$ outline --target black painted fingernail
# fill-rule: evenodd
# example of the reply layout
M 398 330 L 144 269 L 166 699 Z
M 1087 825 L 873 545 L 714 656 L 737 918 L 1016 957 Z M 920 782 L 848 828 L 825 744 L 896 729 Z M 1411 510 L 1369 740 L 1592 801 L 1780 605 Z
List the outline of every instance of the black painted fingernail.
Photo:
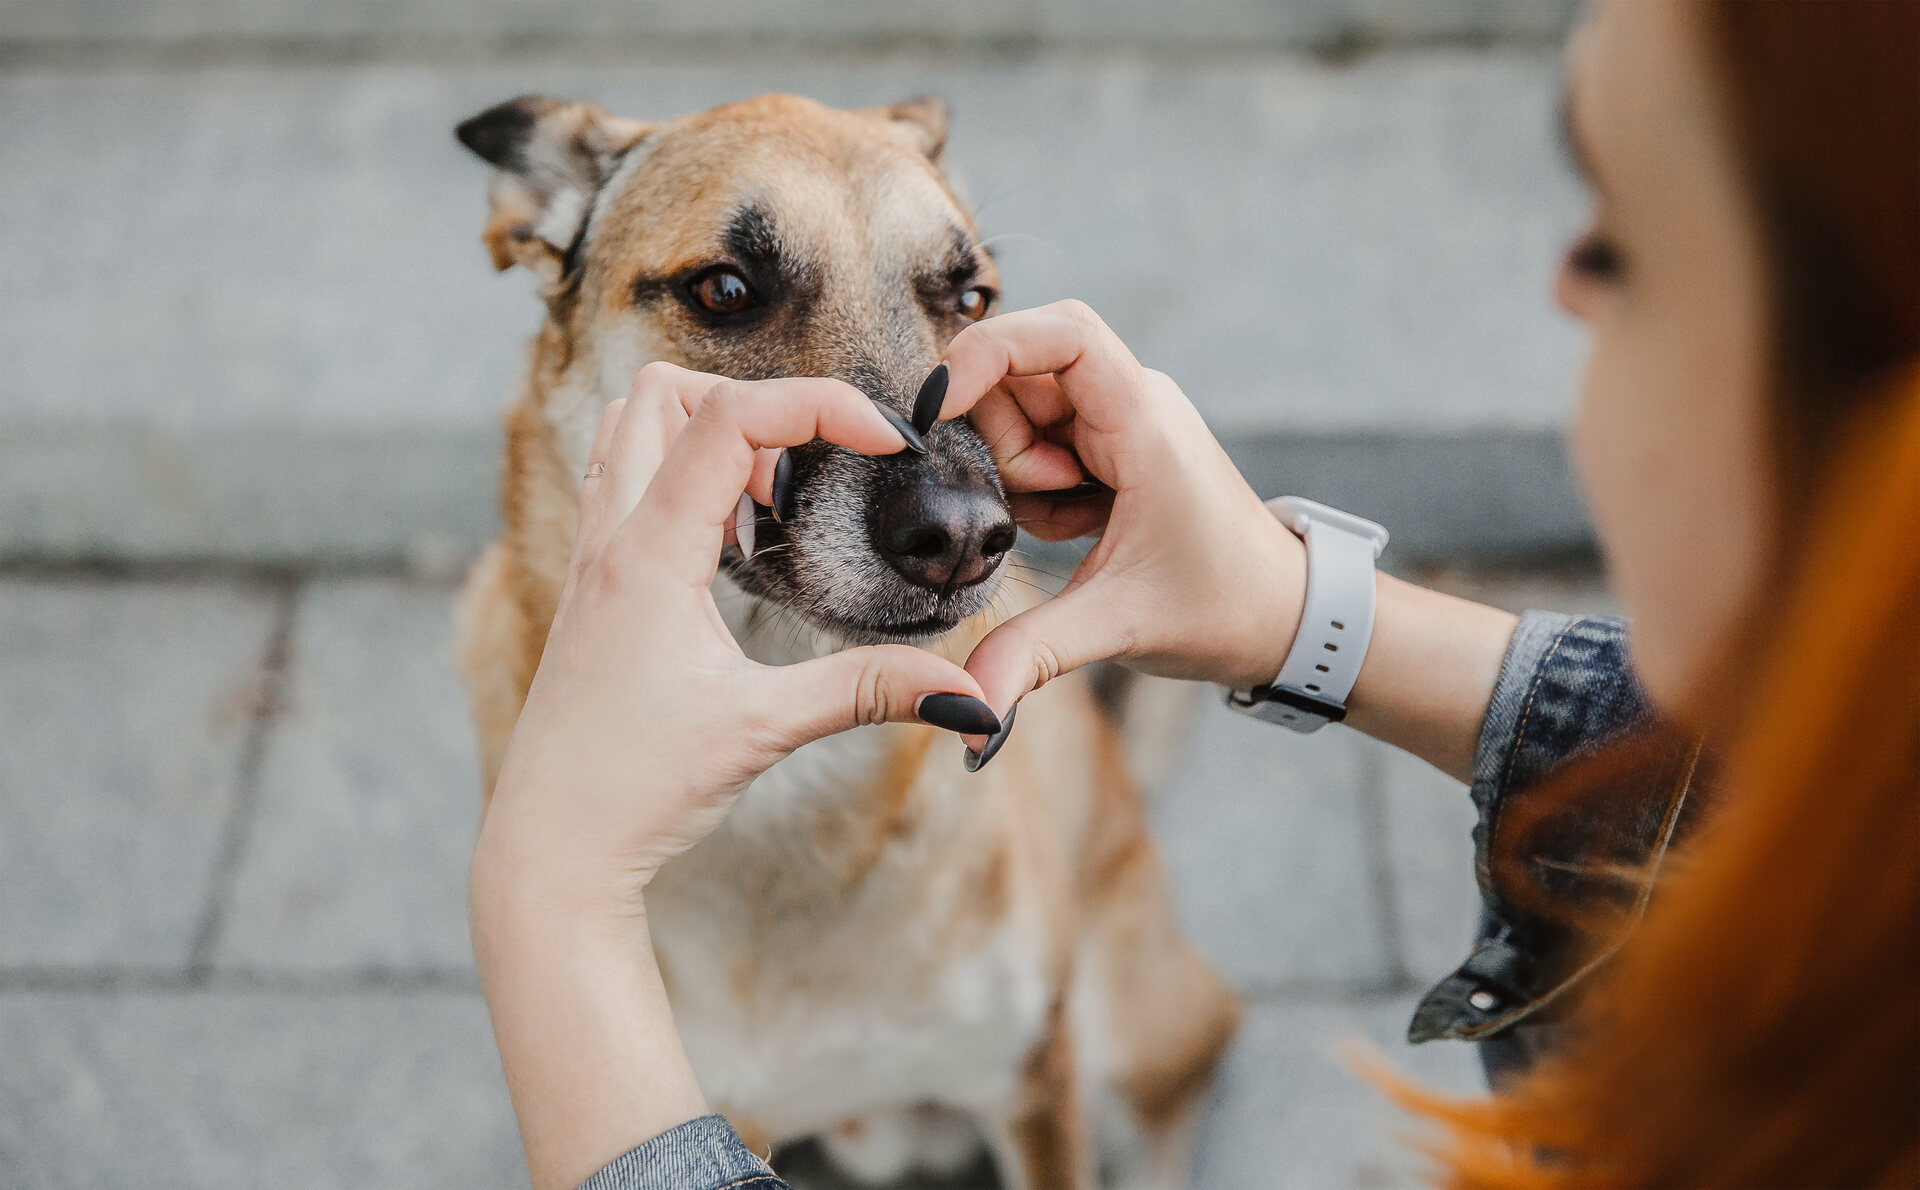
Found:
M 911 420 L 913 427 L 922 434 L 928 433 L 937 420 L 948 388 L 949 374 L 948 365 L 942 361 L 928 376 L 921 387 L 915 401 Z
M 796 495 L 790 451 L 783 450 L 776 463 L 771 485 L 772 511 L 776 521 L 785 524 L 794 513 L 794 502 Z
M 875 398 L 874 403 L 880 412 L 899 433 L 909 449 L 917 453 L 926 454 L 928 449 L 920 434 L 904 416 L 890 406 Z
M 977 772 L 993 758 L 1005 743 L 1013 727 L 1017 708 L 1017 702 L 1001 721 L 999 729 L 989 737 L 984 746 L 978 753 L 968 748 L 964 756 L 965 767 L 968 772 Z
M 965 735 L 993 735 L 1001 729 L 1001 721 L 982 700 L 973 696 L 959 693 L 933 693 L 922 698 L 916 712 L 921 720 L 934 726 Z

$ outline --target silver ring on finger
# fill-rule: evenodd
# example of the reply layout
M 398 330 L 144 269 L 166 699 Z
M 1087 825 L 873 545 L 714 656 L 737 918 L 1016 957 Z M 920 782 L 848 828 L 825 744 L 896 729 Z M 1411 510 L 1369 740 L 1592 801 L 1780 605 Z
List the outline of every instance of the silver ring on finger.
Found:
M 583 481 L 602 477 L 606 472 L 606 464 L 602 462 L 592 462 L 583 475 Z

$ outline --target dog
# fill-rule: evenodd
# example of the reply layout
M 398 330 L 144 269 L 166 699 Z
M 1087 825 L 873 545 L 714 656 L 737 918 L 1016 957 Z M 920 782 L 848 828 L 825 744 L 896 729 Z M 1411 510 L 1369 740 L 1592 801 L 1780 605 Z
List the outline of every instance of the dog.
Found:
M 870 1183 L 965 1167 L 985 1144 L 1003 1187 L 1093 1187 L 1102 1170 L 1124 1185 L 1183 1185 L 1195 1112 L 1240 1018 L 1237 999 L 1180 933 L 1117 729 L 1072 675 L 1025 699 L 1018 725 L 991 766 L 968 774 L 952 736 L 920 724 L 873 725 L 803 747 L 753 783 L 715 834 L 661 870 L 647 891 L 651 933 L 678 1025 L 706 1096 L 756 1151 L 814 1136 L 845 1173 Z M 843 111 L 794 96 L 767 95 L 658 123 L 618 117 L 593 104 L 522 96 L 460 124 L 458 139 L 495 168 L 483 239 L 497 268 L 532 272 L 546 306 L 519 397 L 505 417 L 502 536 L 482 554 L 462 595 L 459 652 L 472 697 L 488 791 L 543 649 L 573 542 L 581 474 L 600 413 L 653 360 L 746 380 L 800 374 L 838 377 L 904 413 L 950 338 L 997 307 L 995 265 L 939 164 L 949 120 L 938 99 Z M 956 418 L 927 433 L 928 453 L 869 458 L 820 442 L 793 450 L 795 499 L 783 518 L 759 507 L 752 555 L 725 547 L 715 599 L 748 656 L 779 665 L 863 642 L 910 641 L 960 661 L 1003 611 L 1014 527 L 989 448 L 970 424 Z

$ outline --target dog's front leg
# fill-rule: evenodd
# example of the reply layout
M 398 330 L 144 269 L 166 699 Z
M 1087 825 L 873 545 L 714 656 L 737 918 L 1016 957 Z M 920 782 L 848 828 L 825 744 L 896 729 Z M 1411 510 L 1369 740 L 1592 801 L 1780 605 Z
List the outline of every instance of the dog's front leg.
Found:
M 1047 1030 L 1030 1051 L 1021 1072 L 1017 1100 L 1010 1115 L 987 1130 L 1003 1186 L 1010 1190 L 1094 1190 L 1095 1164 L 1090 1130 L 1076 1075 L 1072 1032 L 1062 993 L 1049 1012 Z

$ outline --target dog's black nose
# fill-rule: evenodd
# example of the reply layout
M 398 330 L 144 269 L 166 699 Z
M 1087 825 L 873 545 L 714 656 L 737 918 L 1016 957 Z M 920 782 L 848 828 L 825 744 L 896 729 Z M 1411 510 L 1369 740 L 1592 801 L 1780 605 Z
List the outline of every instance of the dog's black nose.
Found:
M 957 486 L 929 479 L 895 489 L 876 503 L 870 517 L 870 532 L 876 549 L 889 565 L 909 581 L 924 588 L 949 591 L 984 580 L 1015 542 L 1015 527 L 1009 514 L 997 495 L 984 485 Z

